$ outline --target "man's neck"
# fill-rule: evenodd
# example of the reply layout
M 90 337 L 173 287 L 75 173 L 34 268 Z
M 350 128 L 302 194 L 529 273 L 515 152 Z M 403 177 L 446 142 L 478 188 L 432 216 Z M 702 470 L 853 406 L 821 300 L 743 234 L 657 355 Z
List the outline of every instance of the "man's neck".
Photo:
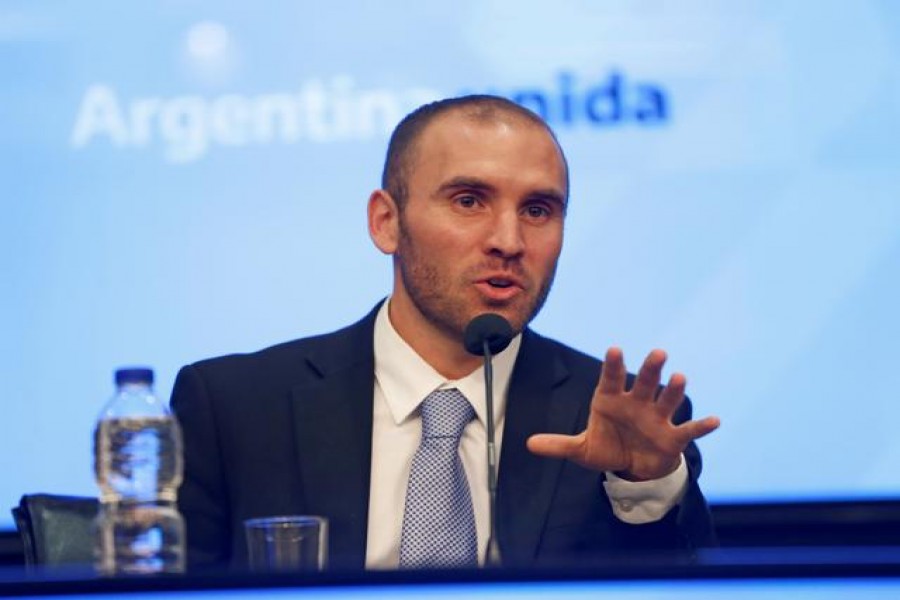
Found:
M 450 380 L 460 379 L 471 373 L 481 365 L 482 360 L 466 351 L 461 340 L 452 337 L 432 324 L 414 307 L 409 299 L 402 296 L 393 296 L 390 300 L 388 316 L 395 331 L 416 353 L 440 374 Z

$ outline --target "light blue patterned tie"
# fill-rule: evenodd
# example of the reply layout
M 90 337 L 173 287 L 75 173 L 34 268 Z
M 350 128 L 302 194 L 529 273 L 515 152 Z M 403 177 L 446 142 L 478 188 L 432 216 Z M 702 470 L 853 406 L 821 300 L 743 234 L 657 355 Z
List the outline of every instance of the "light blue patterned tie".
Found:
M 422 428 L 422 439 L 412 462 L 407 491 L 400 547 L 400 568 L 428 568 L 477 567 L 477 537 L 472 502 L 468 482 L 458 451 L 460 439 L 464 428 L 475 416 L 474 410 L 463 394 L 456 389 L 433 391 L 421 404 Z

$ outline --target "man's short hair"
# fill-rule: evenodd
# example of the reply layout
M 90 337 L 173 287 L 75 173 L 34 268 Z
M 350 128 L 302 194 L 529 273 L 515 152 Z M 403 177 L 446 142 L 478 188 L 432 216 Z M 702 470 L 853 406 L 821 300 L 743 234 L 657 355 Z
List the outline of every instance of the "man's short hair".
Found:
M 395 128 L 390 139 L 384 166 L 381 185 L 394 199 L 402 210 L 408 195 L 407 183 L 416 150 L 416 144 L 423 131 L 439 116 L 453 112 L 461 112 L 467 117 L 477 121 L 492 121 L 507 117 L 522 119 L 541 127 L 549 134 L 560 150 L 566 172 L 566 182 L 568 188 L 568 168 L 565 157 L 553 131 L 539 115 L 520 105 L 503 97 L 490 95 L 469 95 L 436 101 L 421 106 L 406 116 Z

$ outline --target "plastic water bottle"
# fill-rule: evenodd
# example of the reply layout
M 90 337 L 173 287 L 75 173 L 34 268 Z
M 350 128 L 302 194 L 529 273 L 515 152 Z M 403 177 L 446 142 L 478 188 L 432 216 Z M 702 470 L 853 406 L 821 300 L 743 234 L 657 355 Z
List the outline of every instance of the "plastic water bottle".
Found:
M 182 477 L 182 447 L 180 426 L 168 409 L 153 393 L 153 370 L 145 368 L 128 368 L 115 371 L 116 394 L 101 411 L 94 434 L 95 476 L 100 489 L 100 508 L 96 523 L 95 565 L 99 572 L 107 575 L 169 573 L 183 572 L 185 565 L 185 532 L 183 519 L 177 510 L 176 496 Z

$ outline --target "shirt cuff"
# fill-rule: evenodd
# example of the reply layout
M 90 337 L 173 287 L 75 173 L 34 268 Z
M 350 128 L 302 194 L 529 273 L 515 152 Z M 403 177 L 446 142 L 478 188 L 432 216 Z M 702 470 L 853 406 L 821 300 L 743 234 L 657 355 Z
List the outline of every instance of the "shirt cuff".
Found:
M 635 525 L 651 523 L 662 519 L 669 510 L 680 502 L 687 488 L 688 472 L 683 454 L 678 466 L 674 472 L 659 479 L 639 482 L 628 481 L 617 476 L 611 472 L 606 472 L 606 480 L 603 484 L 614 513 L 617 518 L 626 523 Z

